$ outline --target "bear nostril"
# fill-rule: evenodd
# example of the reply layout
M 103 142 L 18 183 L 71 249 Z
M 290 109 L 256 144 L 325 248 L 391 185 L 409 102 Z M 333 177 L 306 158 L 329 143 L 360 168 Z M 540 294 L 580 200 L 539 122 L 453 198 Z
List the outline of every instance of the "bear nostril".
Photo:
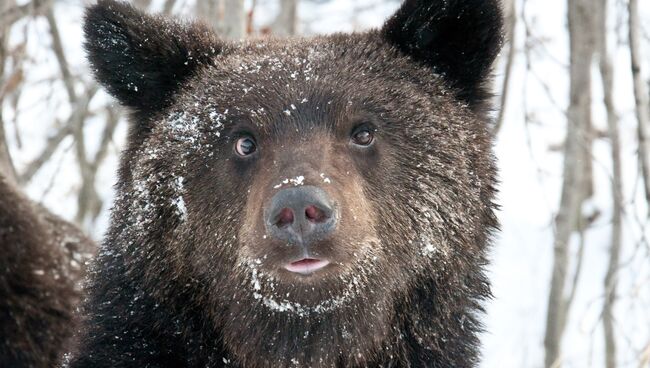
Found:
M 307 219 L 311 222 L 316 223 L 321 223 L 327 220 L 328 216 L 325 212 L 314 205 L 309 205 L 305 210 L 305 215 Z
M 275 225 L 280 228 L 286 227 L 290 225 L 294 222 L 294 215 L 292 210 L 288 208 L 283 208 L 277 216 L 276 218 Z

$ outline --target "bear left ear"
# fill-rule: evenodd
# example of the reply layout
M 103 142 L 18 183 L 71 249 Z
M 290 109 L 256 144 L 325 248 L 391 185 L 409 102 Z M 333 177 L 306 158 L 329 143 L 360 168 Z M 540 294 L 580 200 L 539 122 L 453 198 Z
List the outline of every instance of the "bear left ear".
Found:
M 211 63 L 214 57 L 222 51 L 222 44 L 213 32 L 203 25 L 196 23 L 183 24 L 160 16 L 147 15 L 126 3 L 109 0 L 99 0 L 97 4 L 88 8 L 85 15 L 84 30 L 86 40 L 84 45 L 97 80 L 115 97 L 124 105 L 129 107 L 142 117 L 147 117 L 164 108 L 169 104 L 174 93 L 187 79 L 193 75 L 199 66 Z
M 503 18 L 500 0 L 406 0 L 399 9 L 386 23 L 381 31 L 383 38 L 414 59 L 431 67 L 436 72 L 441 74 L 458 92 L 458 97 L 473 106 L 479 104 L 489 96 L 485 83 L 489 78 L 491 66 L 501 48 L 503 37 Z

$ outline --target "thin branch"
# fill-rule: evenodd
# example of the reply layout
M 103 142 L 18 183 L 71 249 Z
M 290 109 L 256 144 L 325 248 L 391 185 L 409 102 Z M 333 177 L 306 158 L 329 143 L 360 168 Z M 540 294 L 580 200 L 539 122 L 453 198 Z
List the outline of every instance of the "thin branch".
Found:
M 82 224 L 91 206 L 100 200 L 95 187 L 95 171 L 88 159 L 85 141 L 84 128 L 85 119 L 75 119 L 72 128 L 72 133 L 74 137 L 75 149 L 77 160 L 82 181 L 80 190 L 77 199 L 78 204 L 77 213 L 75 219 L 77 224 Z M 46 11 L 46 16 L 50 29 L 50 33 L 52 37 L 52 48 L 56 56 L 62 76 L 63 81 L 71 104 L 75 105 L 78 100 L 74 86 L 75 82 L 70 71 L 65 55 L 57 23 L 51 8 Z M 141 5 L 146 5 L 146 1 L 140 1 Z
M 101 212 L 103 201 L 94 188 L 94 184 L 96 181 L 97 173 L 99 168 L 107 156 L 109 144 L 113 141 L 113 136 L 116 128 L 120 120 L 120 114 L 118 110 L 112 107 L 107 107 L 107 119 L 98 150 L 93 161 L 89 165 L 89 172 L 86 174 L 89 175 L 87 182 L 89 186 L 82 189 L 80 196 L 85 193 L 85 202 L 81 203 L 84 213 L 81 211 L 78 212 L 80 222 L 88 213 L 93 224 Z
M 25 184 L 30 181 L 33 177 L 58 148 L 61 143 L 72 131 L 71 121 L 70 121 L 62 127 L 53 135 L 49 137 L 43 150 L 35 159 L 30 162 L 19 176 L 19 181 L 21 184 Z
M 584 257 L 585 241 L 585 234 L 586 226 L 583 224 L 581 224 L 580 235 L 580 242 L 576 259 L 576 264 L 574 274 L 572 281 L 570 290 L 568 296 L 563 304 L 563 309 L 562 314 L 563 318 L 561 324 L 563 330 L 566 326 L 566 318 L 569 313 L 570 307 L 572 304 L 576 294 L 579 280 L 581 274 Z M 580 221 L 584 223 L 584 218 Z
M 100 165 L 104 161 L 108 154 L 108 148 L 110 143 L 112 142 L 114 133 L 120 119 L 120 115 L 116 108 L 111 107 L 106 108 L 108 117 L 100 142 L 100 146 L 96 154 L 94 159 L 90 165 L 93 172 L 96 173 Z
M 6 80 L 2 81 L 2 74 L 0 71 L 0 80 L 2 83 L 0 86 L 0 102 L 8 95 L 16 90 L 18 86 L 23 82 L 24 76 L 22 68 L 18 67 L 11 74 Z M 0 55 L 0 61 L 5 61 L 3 55 Z M 2 47 L 2 41 L 0 38 L 0 47 Z
M 644 349 L 640 356 L 638 368 L 642 368 L 647 367 L 650 362 L 650 342 L 649 342 Z
M 29 182 L 33 177 L 48 160 L 57 149 L 61 143 L 68 135 L 72 134 L 75 126 L 79 124 L 79 121 L 84 121 L 88 114 L 89 103 L 92 99 L 98 90 L 98 85 L 92 85 L 87 91 L 85 95 L 77 104 L 73 105 L 73 112 L 66 123 L 52 136 L 47 141 L 44 150 L 33 161 L 28 164 L 23 172 L 19 176 L 19 183 L 23 184 Z
M 70 101 L 74 105 L 77 101 L 77 97 L 75 91 L 74 84 L 75 82 L 71 74 L 69 66 L 65 56 L 60 35 L 53 10 L 51 7 L 46 10 L 45 15 L 49 26 L 52 39 L 52 48 L 55 54 L 62 75 L 62 79 Z
M 27 16 L 32 16 L 41 14 L 45 9 L 50 7 L 52 0 L 33 0 L 23 5 L 10 7 L 2 12 L 0 15 L 0 24 L 8 26 L 12 25 L 19 20 Z
M 17 184 L 15 169 L 13 163 L 8 147 L 6 139 L 6 134 L 4 129 L 4 125 L 2 117 L 2 111 L 0 111 L 0 176 L 4 177 L 11 185 Z

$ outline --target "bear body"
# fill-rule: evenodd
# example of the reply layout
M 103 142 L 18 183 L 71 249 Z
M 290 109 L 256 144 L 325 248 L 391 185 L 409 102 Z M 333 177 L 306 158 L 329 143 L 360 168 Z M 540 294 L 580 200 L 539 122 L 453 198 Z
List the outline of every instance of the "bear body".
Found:
M 78 351 L 70 367 L 472 367 L 478 360 L 481 304 L 491 293 L 483 271 L 490 234 L 497 228 L 493 200 L 496 173 L 489 134 L 488 85 L 491 65 L 501 46 L 502 13 L 497 0 L 406 1 L 381 30 L 301 39 L 224 42 L 204 26 L 146 15 L 123 3 L 105 0 L 88 9 L 85 22 L 86 48 L 98 80 L 131 112 L 132 124 L 127 148 L 122 159 L 111 226 L 97 258 Z
M 74 226 L 52 214 L 46 209 L 36 205 L 23 195 L 0 174 L 0 337 L 0 366 L 16 368 L 47 368 L 55 366 L 61 361 L 62 356 L 72 345 L 71 340 L 77 319 L 74 313 L 82 298 L 81 284 L 85 271 L 85 265 L 94 252 L 94 243 Z

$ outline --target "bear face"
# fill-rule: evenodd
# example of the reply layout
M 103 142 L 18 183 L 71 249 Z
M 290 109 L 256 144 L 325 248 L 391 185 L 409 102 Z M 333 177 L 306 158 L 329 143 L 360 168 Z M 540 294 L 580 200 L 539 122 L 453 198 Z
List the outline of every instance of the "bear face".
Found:
M 131 111 L 134 124 L 122 165 L 111 229 L 98 260 L 86 334 L 90 340 L 76 366 L 92 366 L 91 356 L 118 359 L 105 350 L 113 349 L 140 363 L 154 355 L 170 354 L 184 364 L 198 354 L 200 364 L 226 361 L 245 367 L 316 366 L 469 365 L 476 360 L 476 312 L 489 291 L 483 272 L 487 237 L 496 226 L 492 202 L 495 172 L 485 111 L 489 67 L 500 46 L 501 16 L 498 1 L 406 1 L 382 29 L 360 34 L 286 40 L 257 40 L 240 43 L 225 43 L 200 25 L 179 23 L 142 14 L 121 3 L 102 1 L 88 11 L 85 28 L 89 55 L 99 80 Z M 100 342 L 121 331 L 123 348 Z M 115 319 L 126 319 L 128 328 L 115 326 Z M 134 351 L 134 346 L 148 346 L 147 351 Z

